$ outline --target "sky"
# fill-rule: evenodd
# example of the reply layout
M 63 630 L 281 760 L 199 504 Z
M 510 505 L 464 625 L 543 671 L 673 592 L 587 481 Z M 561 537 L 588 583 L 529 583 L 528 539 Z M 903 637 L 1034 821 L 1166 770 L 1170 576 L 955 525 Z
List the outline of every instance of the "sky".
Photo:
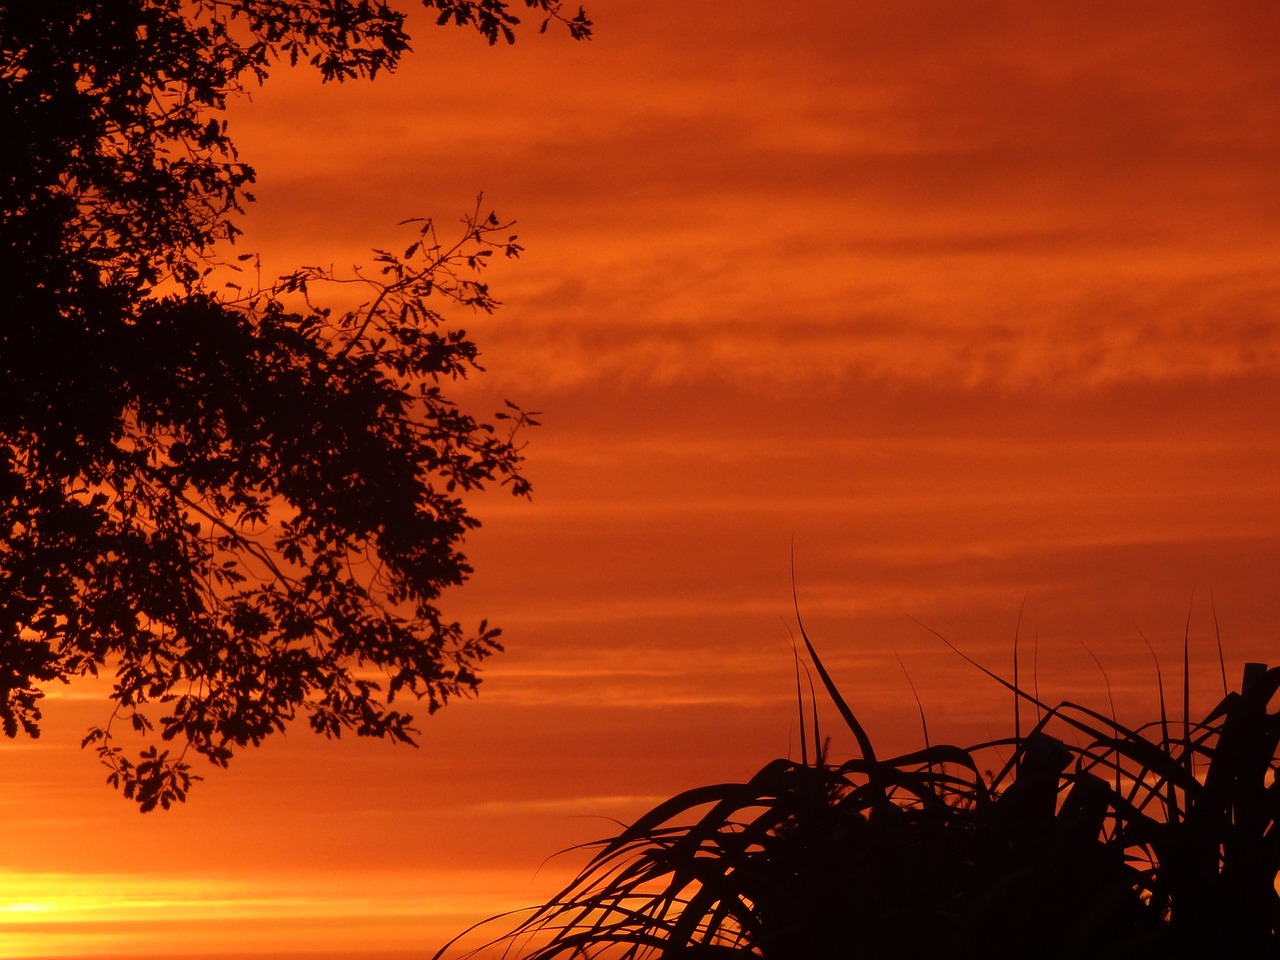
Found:
M 1195 703 L 1206 709 L 1221 695 L 1218 642 L 1232 681 L 1246 660 L 1276 661 L 1280 608 L 1280 58 L 1280 8 L 1269 0 L 1157 3 L 825 0 L 803 4 L 593 0 L 594 40 L 528 31 L 509 49 L 414 18 L 415 53 L 395 76 L 336 88 L 285 70 L 231 111 L 232 135 L 260 175 L 238 250 L 259 253 L 267 276 L 312 263 L 346 270 L 407 237 L 399 220 L 431 215 L 444 227 L 482 202 L 516 223 L 525 255 L 490 271 L 502 308 L 491 316 L 449 315 L 477 338 L 486 369 L 459 393 L 480 414 L 509 398 L 542 414 L 527 447 L 530 502 L 488 493 L 474 502 L 484 526 L 467 542 L 475 577 L 444 600 L 453 617 L 502 625 L 507 651 L 489 663 L 480 695 L 424 720 L 421 748 L 319 739 L 299 728 L 209 774 L 179 810 L 143 816 L 112 792 L 80 736 L 109 713 L 102 686 L 52 690 L 43 738 L 0 743 L 0 957 L 426 957 L 474 921 L 549 896 L 581 858 L 556 852 L 603 835 L 679 789 L 746 777 L 773 758 L 798 752 L 792 653 L 798 616 L 882 754 L 921 745 L 917 693 L 934 739 L 966 743 L 1011 732 L 1009 699 L 942 642 L 1007 673 L 1016 636 L 1045 699 L 1113 700 L 1141 720 L 1153 709 L 1156 659 L 1170 682 L 1189 643 Z

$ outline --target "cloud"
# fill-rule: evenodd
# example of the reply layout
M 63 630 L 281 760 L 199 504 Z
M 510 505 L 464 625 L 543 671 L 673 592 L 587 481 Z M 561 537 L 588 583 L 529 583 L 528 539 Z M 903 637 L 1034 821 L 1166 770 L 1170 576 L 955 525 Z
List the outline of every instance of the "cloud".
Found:
M 315 83 L 285 75 L 236 116 L 247 157 L 262 157 L 262 202 L 248 224 L 278 262 L 357 263 L 399 216 L 431 212 L 447 220 L 483 188 L 497 208 L 517 217 L 530 250 L 521 264 L 493 275 L 507 307 L 483 342 L 512 384 L 558 390 L 605 384 L 880 382 L 1080 391 L 1125 381 L 1225 379 L 1278 371 L 1275 248 L 1280 226 L 1280 103 L 1256 92 L 1280 85 L 1280 69 L 1261 24 L 1275 22 L 1275 6 L 1254 0 L 1226 15 L 1183 1 L 1162 9 L 1158 23 L 1146 11 L 1097 4 L 1044 6 L 930 3 L 806 4 L 803 14 L 756 2 L 725 11 L 663 1 L 641 9 L 618 3 L 588 46 L 543 38 L 497 54 L 454 32 L 421 32 L 427 51 L 386 82 L 327 90 L 323 116 L 310 113 Z
M 626 795 L 582 796 L 506 801 L 486 801 L 471 806 L 470 812 L 479 815 L 518 816 L 616 816 L 622 810 L 634 810 L 641 811 L 650 808 L 667 799 L 665 795 L 652 794 L 648 795 Z

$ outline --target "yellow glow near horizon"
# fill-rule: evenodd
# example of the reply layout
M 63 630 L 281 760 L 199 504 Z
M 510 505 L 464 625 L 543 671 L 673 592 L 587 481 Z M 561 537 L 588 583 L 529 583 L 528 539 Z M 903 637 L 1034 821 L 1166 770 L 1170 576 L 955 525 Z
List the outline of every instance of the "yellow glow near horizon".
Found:
M 364 876 L 347 878 L 345 885 L 335 877 L 289 878 L 251 882 L 200 877 L 145 876 L 122 874 L 0 873 L 0 956 L 95 956 L 121 953 L 154 955 L 161 950 L 204 955 L 233 951 L 256 951 L 266 944 L 297 951 L 367 949 L 374 933 L 381 947 L 426 947 L 440 944 L 495 908 L 516 910 L 530 903 L 517 878 L 499 871 L 461 871 L 440 882 L 417 877 Z

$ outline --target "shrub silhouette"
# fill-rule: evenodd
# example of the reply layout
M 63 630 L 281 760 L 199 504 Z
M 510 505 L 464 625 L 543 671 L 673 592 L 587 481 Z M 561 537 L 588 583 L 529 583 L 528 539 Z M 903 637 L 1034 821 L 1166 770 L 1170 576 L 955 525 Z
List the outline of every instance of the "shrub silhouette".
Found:
M 1041 714 L 1031 731 L 970 747 L 935 745 L 892 759 L 878 759 L 870 739 L 837 689 L 802 628 L 803 641 L 825 688 L 859 745 L 860 756 L 836 763 L 820 748 L 813 758 L 803 731 L 800 761 L 773 760 L 747 782 L 697 787 L 665 801 L 613 837 L 591 845 L 595 855 L 567 887 L 486 948 L 533 960 L 574 957 L 799 960 L 803 958 L 1195 958 L 1275 955 L 1280 920 L 1276 881 L 1280 863 L 1280 788 L 1274 781 L 1280 714 L 1270 709 L 1280 683 L 1280 669 L 1246 663 L 1241 685 L 1198 722 L 1167 717 L 1162 682 L 1160 719 L 1135 729 L 1075 702 L 1049 707 L 1027 691 L 977 665 Z M 1007 754 L 993 772 L 985 764 Z

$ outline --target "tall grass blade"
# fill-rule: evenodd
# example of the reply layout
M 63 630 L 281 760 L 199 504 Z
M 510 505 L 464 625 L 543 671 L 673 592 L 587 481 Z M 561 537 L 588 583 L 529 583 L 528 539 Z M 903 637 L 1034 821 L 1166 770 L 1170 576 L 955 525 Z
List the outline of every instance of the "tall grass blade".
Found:
M 874 748 L 868 735 L 839 691 L 816 651 L 802 623 L 797 605 L 797 620 L 800 633 L 810 657 L 828 694 L 857 742 L 863 757 L 874 764 L 876 757 Z
M 1188 611 L 1184 633 L 1183 650 L 1183 702 L 1184 758 L 1189 776 L 1194 774 L 1194 757 L 1191 732 L 1190 693 L 1190 670 L 1189 665 L 1190 631 L 1191 615 L 1194 602 L 1194 590 Z
M 910 675 L 905 666 L 900 655 L 894 654 L 906 679 L 917 707 L 923 738 L 926 748 L 930 747 L 930 740 L 927 721 L 924 709 L 920 698 Z
M 1020 603 L 1013 641 L 1012 661 L 1013 683 L 1015 688 L 1020 688 L 1019 663 L 1019 650 L 1020 630 L 1026 602 L 1026 595 Z M 1022 738 L 1021 729 L 1021 705 L 1022 697 L 1016 692 L 1013 697 L 1014 715 L 1014 733 L 1015 741 L 1021 742 Z
M 1220 669 L 1223 696 L 1226 697 L 1228 693 L 1224 653 L 1216 606 L 1213 595 L 1212 588 L 1210 588 L 1210 600 L 1215 632 L 1215 639 Z
M 797 704 L 797 716 L 799 720 L 799 733 L 802 764 L 808 765 L 808 758 L 805 709 L 801 684 L 801 663 L 798 650 L 793 646 L 793 657 Z

